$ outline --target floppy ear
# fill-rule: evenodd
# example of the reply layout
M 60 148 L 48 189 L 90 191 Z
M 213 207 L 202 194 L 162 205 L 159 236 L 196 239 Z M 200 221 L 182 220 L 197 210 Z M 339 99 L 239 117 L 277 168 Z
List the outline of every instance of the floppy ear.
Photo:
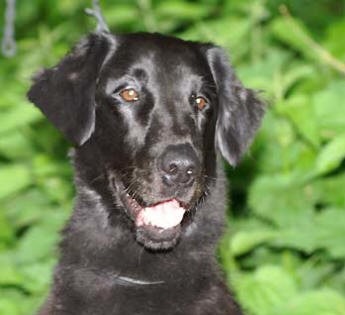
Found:
M 242 84 L 236 77 L 234 71 L 231 66 L 225 52 L 219 47 L 213 46 L 206 51 L 208 61 L 217 87 L 219 104 L 218 105 L 218 112 L 215 137 L 216 145 L 222 155 L 231 165 L 235 166 L 239 161 L 244 152 L 252 141 L 254 135 L 260 124 L 264 111 L 264 105 L 257 97 L 253 90 L 245 88 Z
M 110 35 L 102 34 L 91 34 L 79 42 L 72 51 L 67 55 L 54 67 L 42 71 L 35 76 L 34 82 L 27 95 L 29 100 L 35 104 L 47 117 L 51 121 L 55 127 L 63 133 L 67 139 L 77 145 L 81 145 L 88 140 L 94 130 L 95 120 L 95 94 L 96 82 L 103 63 L 109 49 L 110 43 L 108 39 Z

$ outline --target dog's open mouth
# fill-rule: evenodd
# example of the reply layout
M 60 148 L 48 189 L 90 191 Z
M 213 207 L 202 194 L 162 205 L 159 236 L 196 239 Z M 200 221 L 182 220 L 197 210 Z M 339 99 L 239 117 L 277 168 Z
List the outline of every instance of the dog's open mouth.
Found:
M 180 224 L 186 211 L 186 210 L 176 199 L 172 199 L 160 202 L 156 204 L 144 207 L 140 206 L 138 202 L 128 194 L 126 194 L 126 206 L 131 209 L 131 213 L 134 217 L 135 223 L 137 227 L 144 226 L 150 226 L 155 227 L 161 229 L 167 229 L 172 228 Z
M 181 223 L 187 210 L 187 207 L 176 199 L 170 199 L 161 201 L 161 202 L 149 205 L 142 205 L 127 193 L 123 195 L 122 200 L 130 217 L 131 217 L 134 222 L 136 229 L 136 237 L 138 242 L 151 249 L 167 249 L 172 247 L 177 243 L 181 230 Z

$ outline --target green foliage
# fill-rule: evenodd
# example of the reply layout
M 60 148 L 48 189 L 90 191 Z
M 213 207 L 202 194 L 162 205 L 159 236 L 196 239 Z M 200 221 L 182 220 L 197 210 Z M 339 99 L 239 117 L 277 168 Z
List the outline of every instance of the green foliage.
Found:
M 260 90 L 269 105 L 263 125 L 251 151 L 238 169 L 227 169 L 232 184 L 230 192 L 232 204 L 228 217 L 230 227 L 219 248 L 220 258 L 235 294 L 249 315 L 345 315 L 345 80 L 344 76 L 345 40 L 344 1 L 337 0 L 305 2 L 293 0 L 283 2 L 289 7 L 289 12 L 281 6 L 282 1 L 264 0 L 234 0 L 230 1 L 210 0 L 189 1 L 175 0 L 162 1 L 154 0 L 113 1 L 103 1 L 104 14 L 112 30 L 120 32 L 139 31 L 158 31 L 188 39 L 214 42 L 228 49 L 239 76 L 246 86 Z M 70 214 L 73 196 L 72 173 L 66 157 L 68 145 L 61 136 L 25 98 L 31 75 L 41 67 L 53 65 L 78 38 L 94 28 L 95 22 L 84 14 L 85 1 L 55 0 L 17 1 L 17 33 L 18 55 L 12 59 L 0 58 L 1 77 L 0 118 L 0 315 L 25 315 L 33 313 L 47 293 L 57 255 L 58 232 Z

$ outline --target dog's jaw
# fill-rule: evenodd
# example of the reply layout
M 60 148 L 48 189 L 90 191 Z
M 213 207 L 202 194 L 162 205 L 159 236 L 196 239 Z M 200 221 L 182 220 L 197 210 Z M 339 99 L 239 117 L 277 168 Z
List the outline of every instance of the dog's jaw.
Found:
M 175 199 L 161 200 L 160 202 L 152 204 L 144 203 L 136 199 L 126 192 L 125 186 L 120 179 L 115 179 L 115 176 L 109 176 L 110 187 L 120 211 L 123 211 L 131 222 L 134 228 L 136 241 L 147 249 L 156 251 L 163 250 L 170 250 L 176 246 L 181 236 L 181 229 L 187 215 L 190 211 L 187 205 Z

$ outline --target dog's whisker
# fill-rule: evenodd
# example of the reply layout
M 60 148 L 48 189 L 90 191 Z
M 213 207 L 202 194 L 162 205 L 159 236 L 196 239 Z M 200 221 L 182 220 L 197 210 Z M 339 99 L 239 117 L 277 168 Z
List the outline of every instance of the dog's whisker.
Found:
M 96 182 L 98 180 L 102 178 L 104 179 L 105 177 L 106 176 L 102 173 L 98 175 L 91 179 L 90 180 L 91 185 L 92 184 Z

